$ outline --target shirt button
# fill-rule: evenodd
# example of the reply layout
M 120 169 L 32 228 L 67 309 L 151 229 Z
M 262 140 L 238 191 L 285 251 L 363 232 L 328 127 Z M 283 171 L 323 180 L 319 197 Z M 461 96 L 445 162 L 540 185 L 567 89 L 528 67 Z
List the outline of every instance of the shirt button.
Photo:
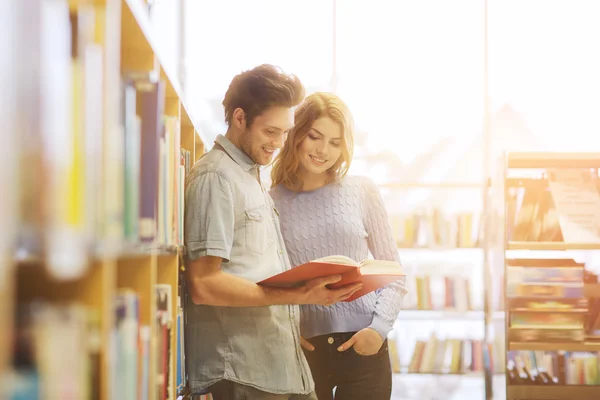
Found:
M 333 344 L 334 343 L 334 339 L 333 337 L 329 337 L 327 340 L 329 344 Z

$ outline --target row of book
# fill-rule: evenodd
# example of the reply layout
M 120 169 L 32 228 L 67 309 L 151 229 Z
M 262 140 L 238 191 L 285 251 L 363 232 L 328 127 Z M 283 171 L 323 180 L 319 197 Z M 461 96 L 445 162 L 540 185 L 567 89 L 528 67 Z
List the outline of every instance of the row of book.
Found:
M 124 83 L 124 111 L 125 141 L 124 162 L 125 185 L 124 208 L 124 238 L 126 243 L 135 244 L 140 242 L 155 243 L 167 245 L 183 245 L 183 207 L 185 178 L 191 167 L 190 152 L 180 146 L 181 139 L 179 121 L 176 117 L 164 115 L 165 84 L 163 81 L 151 82 L 144 78 L 129 77 Z
M 170 396 L 174 389 L 169 386 L 177 367 L 170 361 L 172 352 L 182 350 L 171 348 L 171 336 L 181 334 L 180 326 L 173 322 L 171 304 L 172 294 L 170 285 L 156 284 L 155 289 L 157 302 L 156 306 L 155 323 L 157 328 L 155 342 L 157 357 L 156 370 L 149 364 L 150 342 L 152 332 L 150 326 L 142 324 L 139 313 L 139 295 L 131 290 L 121 290 L 117 297 L 115 305 L 116 317 L 114 358 L 115 362 L 112 398 L 119 398 L 132 400 L 142 398 L 149 398 L 149 374 L 155 374 L 157 398 L 163 400 L 173 400 Z
M 100 387 L 99 373 L 102 345 L 98 312 L 79 303 L 55 303 L 37 301 L 20 305 L 16 314 L 14 355 L 13 360 L 14 378 L 7 398 L 12 400 L 44 398 L 49 399 L 99 399 Z M 120 290 L 115 299 L 114 306 L 115 326 L 111 333 L 110 357 L 111 363 L 111 391 L 110 398 L 128 400 L 149 399 L 150 382 L 155 382 L 157 398 L 161 400 L 174 400 L 170 394 L 178 392 L 170 387 L 174 373 L 180 381 L 184 364 L 183 321 L 178 310 L 177 321 L 172 318 L 170 285 L 158 284 L 155 288 L 157 302 L 155 315 L 156 337 L 152 339 L 152 326 L 143 323 L 140 314 L 140 295 L 129 289 Z M 150 364 L 150 349 L 153 341 L 157 354 L 155 366 Z M 171 335 L 177 335 L 177 349 L 172 348 Z M 176 364 L 170 360 L 172 351 L 178 351 Z M 149 379 L 152 373 L 156 379 Z
M 431 310 L 435 309 L 450 310 L 461 312 L 472 310 L 471 291 L 471 286 L 469 278 L 461 276 L 453 276 L 433 277 L 427 275 L 423 276 L 416 276 L 413 282 L 408 283 L 409 289 L 411 289 L 412 293 L 407 300 L 407 304 L 413 304 L 416 296 L 416 303 L 413 307 L 420 310 Z M 439 286 L 434 284 L 439 282 Z
M 541 385 L 600 385 L 600 354 L 596 352 L 559 352 L 537 351 L 509 351 L 507 355 L 507 379 L 510 384 Z
M 472 213 L 449 214 L 437 209 L 432 211 L 408 215 L 390 215 L 390 220 L 398 247 L 405 248 L 470 248 L 477 247 L 479 243 L 480 219 L 479 215 Z
M 100 390 L 99 374 L 101 345 L 99 317 L 96 311 L 78 303 L 56 304 L 37 301 L 19 305 L 16 313 L 15 338 L 13 353 L 14 375 L 9 382 L 8 399 L 22 399 L 54 398 L 59 399 L 96 399 Z
M 136 246 L 183 245 L 183 197 L 185 176 L 191 165 L 190 152 L 181 148 L 181 129 L 177 110 L 165 109 L 165 82 L 147 73 L 128 72 L 119 76 L 118 65 L 111 66 L 116 71 L 107 70 L 105 58 L 112 56 L 104 46 L 97 42 L 97 26 L 104 23 L 104 10 L 99 6 L 81 4 L 70 9 L 68 0 L 41 1 L 26 11 L 34 27 L 20 38 L 23 47 L 31 50 L 22 53 L 22 64 L 31 66 L 21 78 L 30 81 L 31 101 L 22 116 L 22 129 L 18 136 L 18 154 L 21 173 L 17 249 L 17 258 L 42 257 L 55 279 L 75 279 L 83 275 L 91 257 L 97 254 L 115 254 Z M 109 83 L 116 79 L 122 93 L 108 93 Z M 120 118 L 109 117 L 120 113 Z
M 440 338 L 434 331 L 427 340 L 416 340 L 407 369 L 407 373 L 436 374 L 459 374 L 480 373 L 484 372 L 484 363 L 489 363 L 491 370 L 501 372 L 504 367 L 503 347 L 499 341 L 484 346 L 482 340 L 458 338 Z M 396 358 L 397 355 L 390 355 Z M 402 372 L 398 370 L 394 372 Z

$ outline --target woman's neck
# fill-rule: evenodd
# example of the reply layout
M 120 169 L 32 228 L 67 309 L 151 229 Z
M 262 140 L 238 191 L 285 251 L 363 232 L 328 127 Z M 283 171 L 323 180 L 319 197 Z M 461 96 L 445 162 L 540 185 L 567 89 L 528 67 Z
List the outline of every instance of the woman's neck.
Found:
M 316 174 L 304 173 L 300 172 L 299 175 L 300 181 L 296 182 L 294 190 L 307 192 L 315 190 L 320 188 L 330 183 L 331 181 L 331 175 L 327 173 L 320 174 Z

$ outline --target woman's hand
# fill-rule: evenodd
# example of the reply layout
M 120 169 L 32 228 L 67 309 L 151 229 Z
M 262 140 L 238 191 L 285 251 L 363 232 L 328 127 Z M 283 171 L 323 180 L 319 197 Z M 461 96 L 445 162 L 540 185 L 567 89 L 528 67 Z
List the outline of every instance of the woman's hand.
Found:
M 351 337 L 349 340 L 338 347 L 339 352 L 345 351 L 353 347 L 355 352 L 364 356 L 374 355 L 379 351 L 384 341 L 378 332 L 371 328 L 364 328 Z
M 306 350 L 311 352 L 315 350 L 314 346 L 308 341 L 301 336 L 300 338 L 301 342 L 301 346 Z

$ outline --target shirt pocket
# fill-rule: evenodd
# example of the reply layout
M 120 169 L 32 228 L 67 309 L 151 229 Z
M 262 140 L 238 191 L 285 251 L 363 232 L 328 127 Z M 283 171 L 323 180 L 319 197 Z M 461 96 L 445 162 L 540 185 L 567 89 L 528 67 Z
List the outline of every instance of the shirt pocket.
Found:
M 250 208 L 245 211 L 245 237 L 246 249 L 248 252 L 260 254 L 266 251 L 269 246 L 273 244 L 274 240 L 270 227 L 272 221 L 265 204 L 261 206 Z

